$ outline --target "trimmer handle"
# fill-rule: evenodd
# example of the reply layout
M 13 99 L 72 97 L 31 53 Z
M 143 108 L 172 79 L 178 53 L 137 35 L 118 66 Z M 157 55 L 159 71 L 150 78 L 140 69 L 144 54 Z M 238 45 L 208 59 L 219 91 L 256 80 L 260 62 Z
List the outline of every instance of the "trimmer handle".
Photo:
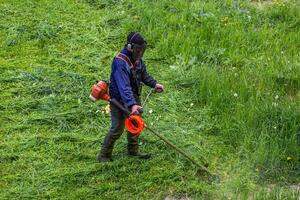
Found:
M 131 112 L 127 109 L 115 99 L 110 99 L 109 101 L 115 106 L 117 107 L 127 116 L 125 121 L 125 125 L 127 129 L 131 134 L 135 135 L 140 134 L 143 130 L 145 126 L 144 121 L 142 117 L 138 115 L 131 115 Z
M 114 105 L 124 112 L 125 115 L 128 116 L 132 113 L 127 109 L 115 99 L 110 99 L 109 101 Z

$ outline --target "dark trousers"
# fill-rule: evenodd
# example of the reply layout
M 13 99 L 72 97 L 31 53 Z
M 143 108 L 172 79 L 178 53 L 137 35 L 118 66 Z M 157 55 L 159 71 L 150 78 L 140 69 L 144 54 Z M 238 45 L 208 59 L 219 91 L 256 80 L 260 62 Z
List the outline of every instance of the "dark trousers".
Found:
M 108 132 L 104 139 L 101 149 L 100 153 L 100 157 L 104 157 L 109 158 L 112 156 L 112 152 L 115 141 L 120 138 L 124 130 L 126 117 L 122 112 L 122 111 L 113 105 L 111 103 L 110 107 L 111 111 L 111 127 Z M 138 135 L 132 135 L 131 133 L 127 132 L 128 147 L 128 151 L 137 151 L 138 147 Z

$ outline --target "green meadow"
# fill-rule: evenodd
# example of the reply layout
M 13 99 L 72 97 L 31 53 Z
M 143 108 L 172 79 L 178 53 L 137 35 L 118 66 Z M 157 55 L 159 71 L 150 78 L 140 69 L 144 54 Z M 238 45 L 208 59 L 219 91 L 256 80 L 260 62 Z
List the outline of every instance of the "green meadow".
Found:
M 0 0 L 0 199 L 165 199 L 169 200 L 216 199 L 300 199 L 300 3 L 296 0 L 188 0 L 60 0 Z M 152 160 L 142 161 L 127 156 L 125 133 L 116 143 L 113 155 L 114 161 L 109 163 L 98 163 L 97 157 L 102 141 L 110 126 L 110 116 L 104 110 L 108 102 L 100 101 L 95 103 L 89 100 L 90 89 L 96 80 L 109 80 L 111 62 L 126 42 L 126 35 L 132 31 L 139 31 L 149 43 L 144 57 L 149 73 L 165 86 L 165 93 L 151 95 L 144 109 L 144 118 L 149 126 L 174 143 L 200 163 L 209 163 L 208 169 L 219 177 L 219 181 L 208 181 L 205 175 L 197 173 L 197 167 L 175 151 L 146 129 L 140 136 L 141 150 L 152 154 Z M 144 87 L 142 97 L 146 96 L 150 88 Z

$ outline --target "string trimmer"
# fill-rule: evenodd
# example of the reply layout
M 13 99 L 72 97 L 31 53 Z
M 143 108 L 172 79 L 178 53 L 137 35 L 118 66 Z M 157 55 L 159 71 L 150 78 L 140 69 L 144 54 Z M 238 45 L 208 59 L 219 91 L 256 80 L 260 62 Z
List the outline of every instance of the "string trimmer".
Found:
M 190 156 L 182 150 L 179 148 L 166 138 L 152 129 L 148 126 L 147 125 L 144 120 L 140 115 L 131 115 L 131 112 L 116 100 L 112 98 L 108 95 L 108 83 L 104 81 L 100 81 L 98 82 L 92 86 L 91 91 L 90 98 L 92 101 L 96 101 L 100 99 L 110 102 L 124 112 L 127 117 L 125 121 L 125 126 L 128 131 L 134 135 L 137 135 L 141 133 L 144 129 L 145 128 L 154 134 L 175 150 L 186 158 L 197 166 L 198 166 L 200 171 L 208 173 L 211 176 L 210 179 L 215 177 L 205 166 L 197 162 Z M 149 97 L 154 91 L 155 90 L 151 90 L 148 94 L 143 104 L 144 105 Z

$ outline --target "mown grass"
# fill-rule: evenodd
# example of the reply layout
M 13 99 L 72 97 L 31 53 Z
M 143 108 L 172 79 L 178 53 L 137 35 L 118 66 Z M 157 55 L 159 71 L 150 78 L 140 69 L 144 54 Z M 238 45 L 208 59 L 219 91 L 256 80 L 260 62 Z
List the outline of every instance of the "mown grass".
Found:
M 280 199 L 297 199 L 300 173 L 300 109 L 299 105 L 300 75 L 300 10 L 298 1 L 177 1 L 123 1 L 101 0 L 59 1 L 13 1 L 0 2 L 0 36 L 1 40 L 0 57 L 0 83 L 1 160 L 0 199 L 51 198 L 66 199 L 163 199 L 169 195 L 179 198 L 187 196 L 193 199 L 225 199 L 229 198 Z M 111 60 L 124 44 L 127 33 L 134 30 L 140 31 L 148 40 L 149 48 L 145 55 L 148 71 L 166 86 L 166 93 L 152 96 L 146 107 L 146 112 L 152 109 L 153 113 L 146 113 L 145 118 L 148 123 L 200 162 L 207 160 L 210 164 L 209 169 L 220 176 L 221 182 L 209 184 L 203 177 L 197 176 L 195 167 L 146 130 L 141 137 L 142 150 L 151 152 L 154 156 L 150 161 L 140 161 L 128 158 L 125 150 L 126 138 L 122 137 L 117 143 L 114 151 L 115 161 L 107 164 L 97 163 L 96 158 L 101 143 L 109 127 L 109 116 L 102 112 L 106 102 L 91 103 L 88 98 L 90 86 L 96 80 L 109 78 Z

